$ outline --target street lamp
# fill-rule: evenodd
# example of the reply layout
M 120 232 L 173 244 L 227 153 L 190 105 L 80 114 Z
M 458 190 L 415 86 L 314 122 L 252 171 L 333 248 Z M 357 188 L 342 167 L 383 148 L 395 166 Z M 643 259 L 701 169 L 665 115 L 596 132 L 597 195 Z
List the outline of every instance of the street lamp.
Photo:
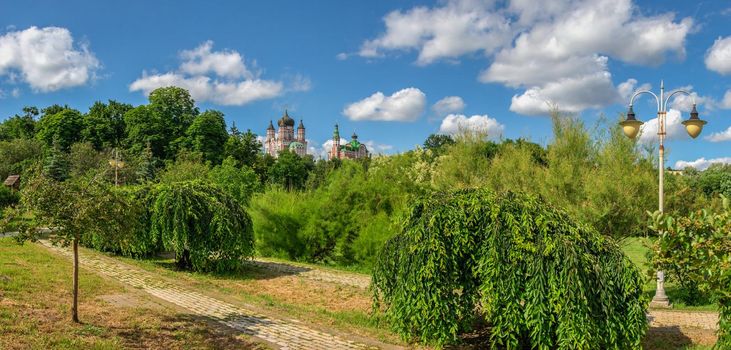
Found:
M 664 212 L 664 141 L 666 134 L 666 120 L 667 106 L 671 97 L 677 94 L 684 94 L 690 96 L 693 100 L 693 106 L 689 119 L 682 122 L 691 138 L 696 138 L 701 132 L 703 127 L 707 122 L 698 118 L 698 114 L 694 96 L 685 90 L 677 90 L 672 92 L 665 97 L 664 84 L 661 80 L 660 96 L 648 90 L 641 90 L 633 94 L 630 100 L 628 112 L 625 120 L 619 123 L 627 137 L 634 139 L 637 135 L 643 122 L 636 119 L 633 109 L 634 99 L 641 94 L 649 94 L 655 97 L 657 104 L 658 134 L 659 144 L 659 211 Z M 664 271 L 657 271 L 657 285 L 656 292 L 650 305 L 660 307 L 669 307 L 670 303 L 664 288 Z

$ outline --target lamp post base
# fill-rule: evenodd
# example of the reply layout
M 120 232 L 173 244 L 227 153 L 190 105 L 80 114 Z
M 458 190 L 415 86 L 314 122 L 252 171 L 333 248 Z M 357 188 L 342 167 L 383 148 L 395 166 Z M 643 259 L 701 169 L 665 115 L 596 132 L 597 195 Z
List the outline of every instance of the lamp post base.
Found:
M 669 309 L 667 308 L 672 308 L 672 305 L 667 297 L 663 299 L 653 298 L 653 300 L 649 303 L 650 308 L 664 308 Z
M 650 304 L 650 307 L 657 308 L 670 308 L 671 306 L 669 299 L 665 293 L 664 282 L 664 271 L 657 271 L 657 282 L 655 295 L 654 295 Z

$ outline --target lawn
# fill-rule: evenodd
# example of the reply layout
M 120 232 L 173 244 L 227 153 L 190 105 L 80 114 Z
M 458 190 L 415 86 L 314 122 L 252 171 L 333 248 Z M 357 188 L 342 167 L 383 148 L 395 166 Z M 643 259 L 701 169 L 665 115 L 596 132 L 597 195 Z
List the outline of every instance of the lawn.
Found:
M 220 348 L 261 348 L 246 339 L 237 337 L 215 324 L 188 315 L 184 312 L 135 290 L 81 269 L 80 324 L 71 323 L 69 315 L 71 265 L 68 260 L 60 257 L 35 244 L 17 245 L 11 238 L 0 239 L 0 349 L 80 349 L 163 348 L 168 349 L 189 348 L 193 349 Z M 255 266 L 238 273 L 218 275 L 177 271 L 169 259 L 162 257 L 144 260 L 117 258 L 125 262 L 154 273 L 160 278 L 169 280 L 228 302 L 258 309 L 274 317 L 293 318 L 317 327 L 380 340 L 387 343 L 406 345 L 389 331 L 382 319 L 371 317 L 371 301 L 369 292 L 363 289 L 313 280 L 292 274 L 272 272 Z M 652 328 L 643 342 L 645 349 L 711 349 L 695 343 L 698 339 L 705 339 L 704 344 L 712 343 L 712 332 L 692 329 Z M 635 242 L 624 247 L 633 260 L 641 265 L 643 250 Z M 82 248 L 83 254 L 103 254 L 92 251 Z M 313 268 L 313 265 L 297 264 L 303 268 Z
M 71 283 L 71 265 L 69 260 L 58 256 L 37 245 L 28 243 L 21 246 L 9 238 L 1 238 L 0 243 L 0 349 L 113 349 L 136 348 L 171 349 L 212 349 L 229 348 L 258 349 L 263 347 L 232 334 L 228 330 L 205 320 L 188 315 L 170 305 L 164 305 L 139 291 L 129 289 L 113 281 L 105 279 L 81 269 L 80 274 L 80 311 L 81 325 L 70 321 Z

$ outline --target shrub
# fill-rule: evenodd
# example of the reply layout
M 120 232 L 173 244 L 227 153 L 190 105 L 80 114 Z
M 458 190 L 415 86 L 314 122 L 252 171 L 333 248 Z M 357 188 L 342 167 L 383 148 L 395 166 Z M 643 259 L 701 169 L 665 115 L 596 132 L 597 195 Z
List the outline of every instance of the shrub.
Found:
M 697 288 L 698 292 L 711 293 L 718 303 L 720 314 L 717 349 L 731 349 L 731 210 L 728 199 L 723 197 L 723 210 L 717 214 L 706 210 L 701 210 L 684 217 L 675 217 L 657 212 L 653 214 L 651 228 L 659 233 L 660 237 L 654 245 L 652 262 L 655 268 L 673 272 L 672 277 L 681 277 L 685 287 L 690 286 Z
M 480 319 L 491 324 L 490 342 L 493 347 L 513 349 L 524 347 L 541 349 L 564 348 L 577 349 L 638 348 L 647 326 L 642 288 L 643 280 L 640 272 L 616 245 L 588 227 L 578 224 L 564 213 L 546 204 L 539 197 L 509 192 L 498 196 L 487 190 L 471 189 L 452 192 L 443 192 L 415 200 L 403 222 L 401 232 L 387 242 L 373 271 L 374 306 L 382 308 L 395 331 L 405 337 L 440 343 L 456 341 L 460 332 L 468 330 Z
M 4 208 L 18 203 L 20 198 L 18 193 L 13 191 L 7 187 L 0 185 L 0 212 Z
M 254 241 L 252 223 L 249 216 L 234 198 L 215 186 L 198 181 L 190 181 L 159 185 L 151 191 L 152 202 L 150 210 L 151 230 L 153 235 L 159 235 L 164 247 L 175 252 L 178 265 L 198 271 L 214 271 L 219 272 L 237 270 L 245 260 L 253 255 Z
M 116 195 L 124 204 L 126 218 L 129 229 L 121 234 L 114 236 L 104 234 L 97 232 L 91 232 L 82 238 L 81 243 L 86 246 L 99 250 L 131 257 L 138 257 L 149 256 L 161 251 L 162 243 L 159 237 L 151 232 L 150 227 L 150 217 L 148 208 L 151 204 L 151 199 L 149 196 L 150 190 L 150 186 L 126 186 L 111 188 Z

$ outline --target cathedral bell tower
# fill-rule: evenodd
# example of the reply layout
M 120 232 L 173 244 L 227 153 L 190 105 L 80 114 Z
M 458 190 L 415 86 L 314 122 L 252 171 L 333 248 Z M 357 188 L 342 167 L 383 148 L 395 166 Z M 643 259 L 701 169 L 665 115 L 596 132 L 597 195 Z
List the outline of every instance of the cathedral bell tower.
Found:
M 340 158 L 339 152 L 340 148 L 340 137 L 339 133 L 338 124 L 335 124 L 335 128 L 333 134 L 333 139 L 332 148 L 330 154 L 330 159 Z

